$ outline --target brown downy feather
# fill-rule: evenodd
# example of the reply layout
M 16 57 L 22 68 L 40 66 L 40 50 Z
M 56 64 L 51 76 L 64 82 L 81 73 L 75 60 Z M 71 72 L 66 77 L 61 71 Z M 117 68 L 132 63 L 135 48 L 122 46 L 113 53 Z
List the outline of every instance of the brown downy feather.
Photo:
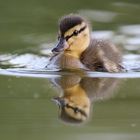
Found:
M 91 70 L 98 71 L 104 71 L 113 72 L 117 72 L 121 71 L 121 65 L 120 67 L 121 59 L 121 55 L 117 48 L 114 45 L 107 41 L 92 39 L 90 44 L 88 48 L 83 52 L 80 59 L 83 64 L 88 68 Z

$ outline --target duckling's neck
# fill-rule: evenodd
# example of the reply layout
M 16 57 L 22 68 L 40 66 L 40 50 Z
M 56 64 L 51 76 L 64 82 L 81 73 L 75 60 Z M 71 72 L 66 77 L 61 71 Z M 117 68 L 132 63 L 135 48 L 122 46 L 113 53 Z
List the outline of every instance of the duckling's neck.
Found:
M 87 97 L 86 93 L 85 92 L 81 87 L 79 84 L 76 85 L 70 88 L 68 88 L 64 90 L 65 96 L 79 96 L 77 97 L 83 96 Z
M 81 62 L 79 58 L 79 57 L 81 57 L 76 54 L 65 52 L 67 53 L 63 53 L 60 57 L 60 62 L 59 60 L 60 64 L 59 62 L 60 65 L 58 65 L 62 68 L 75 69 L 87 69 L 85 67 Z

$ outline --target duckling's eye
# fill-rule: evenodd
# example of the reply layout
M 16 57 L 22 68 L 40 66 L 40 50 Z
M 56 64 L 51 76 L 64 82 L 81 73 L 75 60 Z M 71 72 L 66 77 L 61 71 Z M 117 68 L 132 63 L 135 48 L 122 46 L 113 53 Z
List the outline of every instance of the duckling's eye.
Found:
M 79 110 L 76 106 L 76 108 L 74 108 L 74 112 L 77 113 L 79 112 Z
M 79 33 L 79 31 L 75 30 L 73 33 L 73 35 L 77 36 Z

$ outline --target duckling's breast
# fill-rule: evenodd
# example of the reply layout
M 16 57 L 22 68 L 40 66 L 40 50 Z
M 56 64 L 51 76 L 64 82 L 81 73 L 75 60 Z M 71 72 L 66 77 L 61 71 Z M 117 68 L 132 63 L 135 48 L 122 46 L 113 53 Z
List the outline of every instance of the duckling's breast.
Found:
M 88 70 L 88 68 L 85 68 L 87 67 L 83 65 L 79 59 L 63 53 L 58 55 L 57 55 L 52 58 L 49 63 L 47 67 L 47 68 L 54 67 L 52 68 L 65 69 L 81 69 Z

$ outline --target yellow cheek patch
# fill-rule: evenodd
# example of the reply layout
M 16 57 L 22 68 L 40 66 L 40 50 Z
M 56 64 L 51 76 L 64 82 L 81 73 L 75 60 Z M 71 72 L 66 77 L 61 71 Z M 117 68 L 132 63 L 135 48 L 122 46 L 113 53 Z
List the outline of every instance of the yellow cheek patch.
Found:
M 86 116 L 83 115 L 79 112 L 76 113 L 71 109 L 66 108 L 65 110 L 68 116 L 69 116 L 77 120 L 81 120 L 82 121 L 86 120 Z

